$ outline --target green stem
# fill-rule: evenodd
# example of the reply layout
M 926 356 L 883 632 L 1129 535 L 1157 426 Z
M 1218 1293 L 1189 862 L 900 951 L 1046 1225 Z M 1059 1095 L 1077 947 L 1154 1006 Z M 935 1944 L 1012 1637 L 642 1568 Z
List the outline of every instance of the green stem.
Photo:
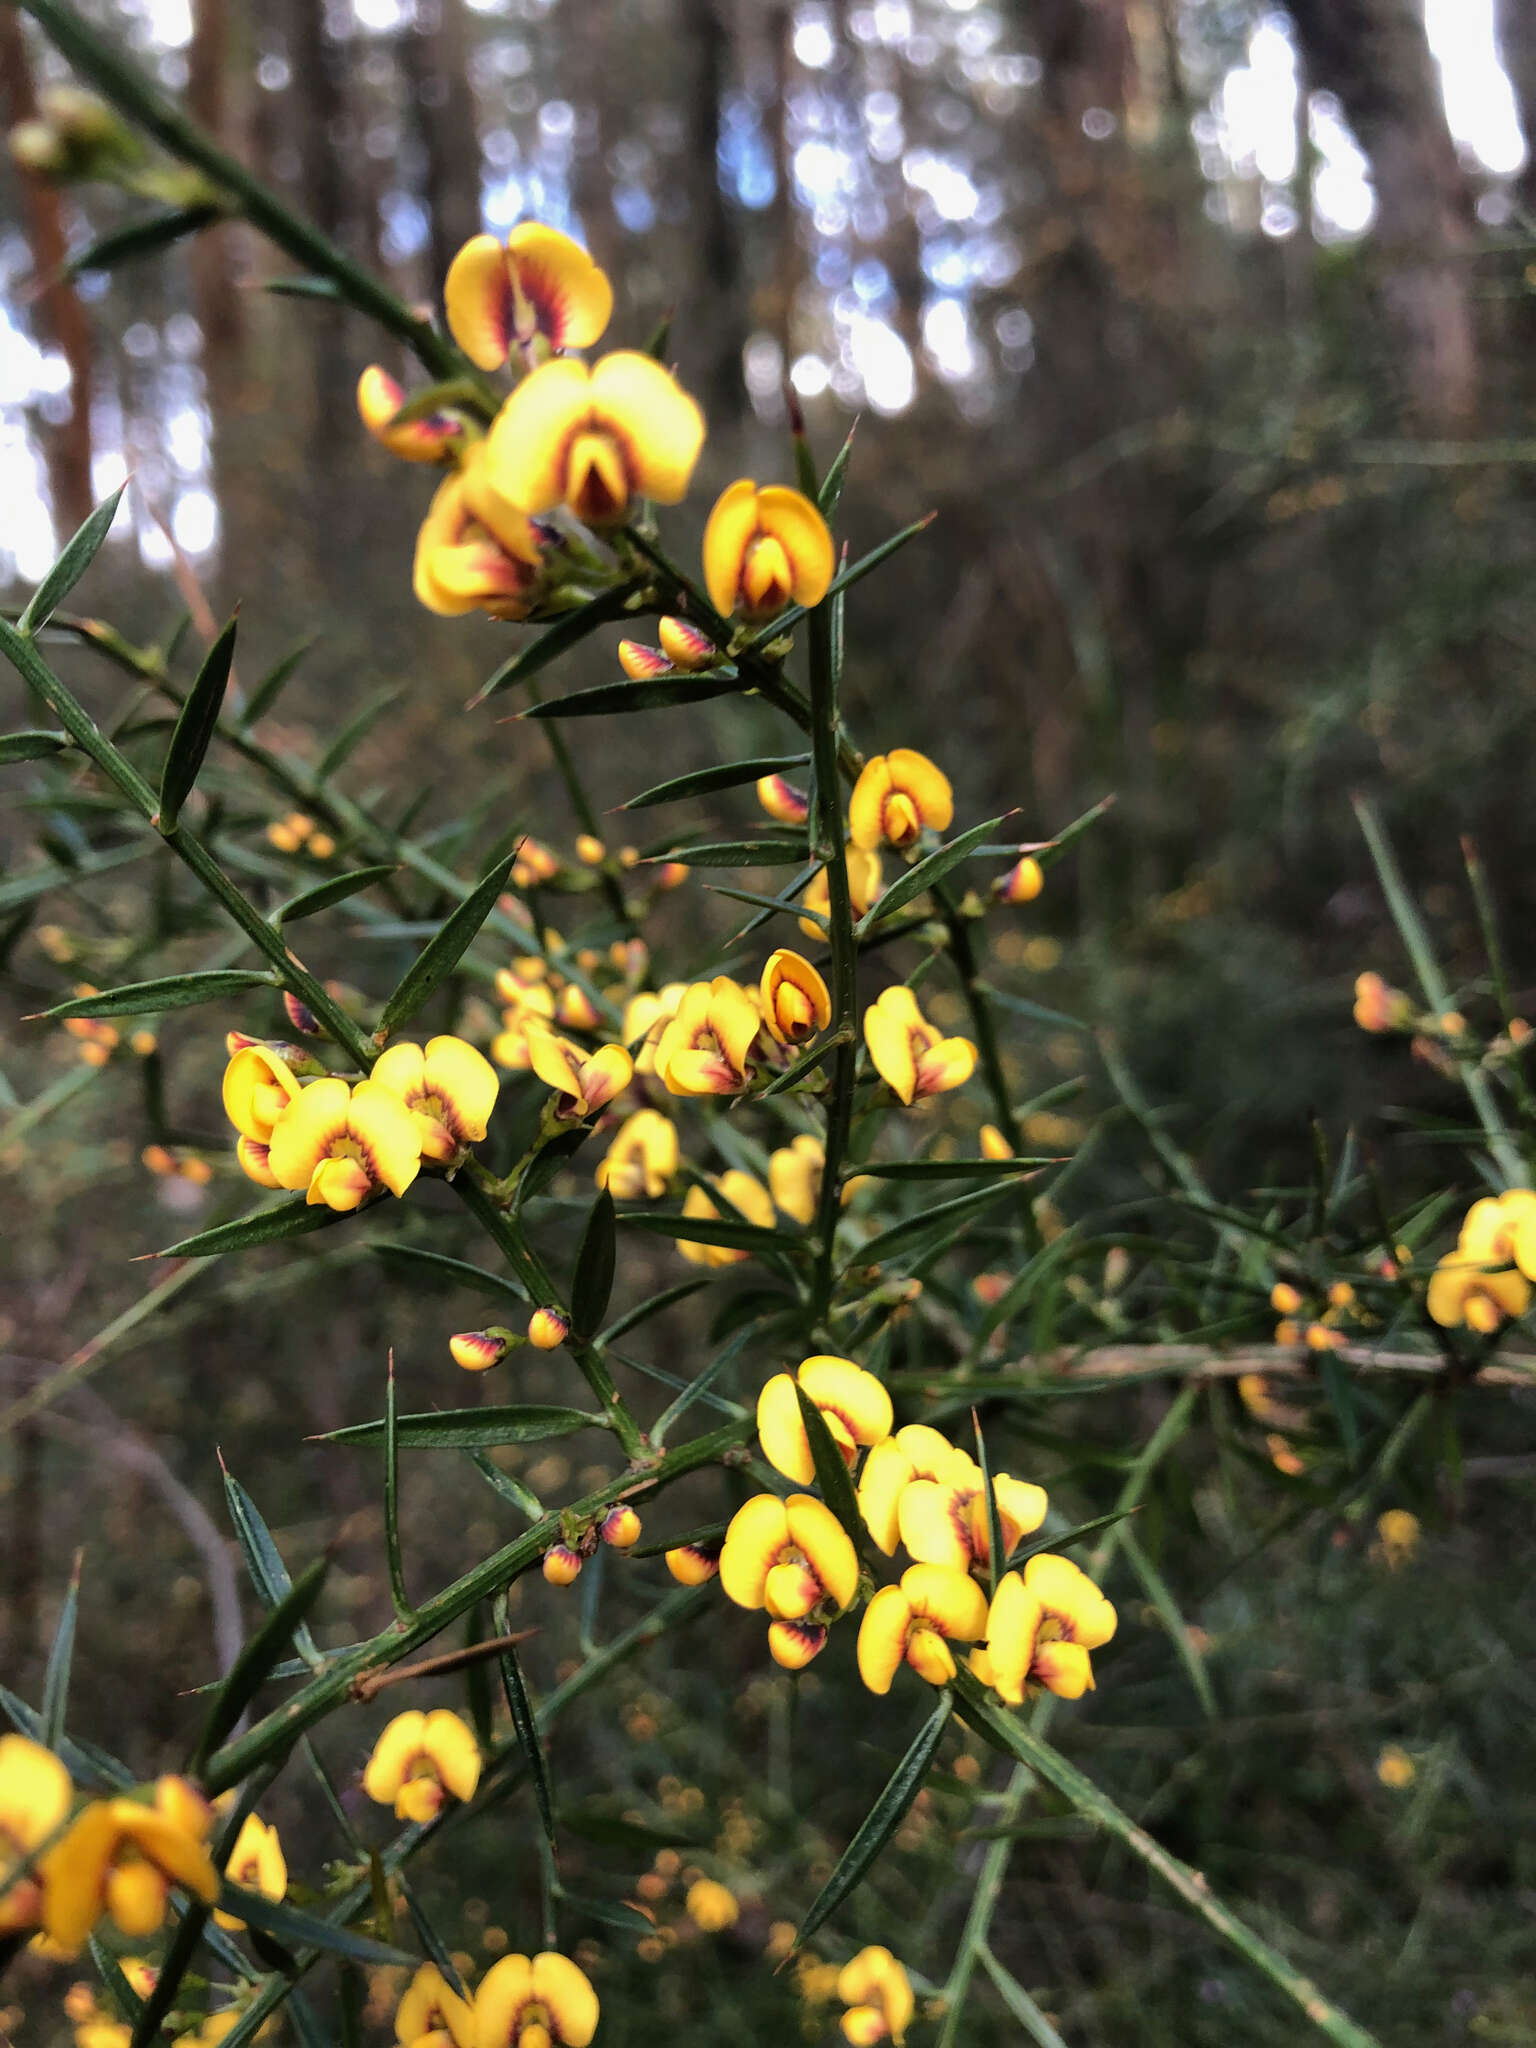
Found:
M 824 603 L 809 613 L 808 624 L 817 851 L 825 863 L 827 878 L 833 1028 L 847 1034 L 832 1055 L 822 1180 L 815 1224 L 818 1241 L 810 1311 L 815 1322 L 824 1320 L 832 1297 L 834 1240 L 840 1213 L 842 1168 L 851 1128 L 857 1055 L 857 953 L 847 867 L 838 752 L 838 717 L 829 607 Z
M 537 1250 L 519 1235 L 505 1211 L 499 1207 L 490 1190 L 495 1180 L 473 1159 L 453 1180 L 454 1191 L 502 1252 L 537 1308 L 550 1308 L 568 1319 L 568 1310 Z M 592 1345 L 568 1340 L 567 1347 L 630 1461 L 639 1461 L 647 1455 L 648 1445 L 643 1432 L 620 1395 L 601 1351 Z
M 311 224 L 288 209 L 272 191 L 173 104 L 131 59 L 119 52 L 63 0 L 15 0 L 33 18 L 79 74 L 172 155 L 194 166 L 234 199 L 244 217 L 307 270 L 331 280 L 345 299 L 403 341 L 434 376 L 443 379 L 475 375 L 458 351 L 374 277 Z
M 421 1648 L 473 1607 L 537 1564 L 550 1544 L 560 1539 L 563 1513 L 590 1520 L 618 1500 L 633 1495 L 637 1479 L 627 1470 L 563 1510 L 551 1513 L 419 1607 L 411 1623 L 395 1626 L 328 1665 L 326 1670 L 211 1759 L 203 1781 L 211 1795 L 238 1783 L 268 1757 L 291 1746 L 304 1732 L 346 1701 L 356 1680 L 373 1671 L 389 1668 Z M 646 1476 L 646 1486 L 660 1488 L 690 1472 L 709 1466 L 750 1440 L 754 1432 L 749 1420 L 702 1435 L 662 1457 Z
M 552 757 L 580 826 L 584 832 L 601 842 L 604 838 L 598 819 L 574 761 L 559 719 L 542 720 Z M 607 853 L 598 871 L 603 893 L 616 920 L 632 936 L 636 935 L 637 927 L 626 903 L 622 886 Z M 531 704 L 538 706 L 543 700 L 536 681 L 531 677 L 525 685 Z
M 27 683 L 40 696 L 72 738 L 147 822 L 155 825 L 165 843 L 194 874 L 207 892 L 219 901 L 233 921 L 280 972 L 284 986 L 308 1006 L 317 1019 L 363 1071 L 370 1070 L 378 1053 L 365 1032 L 341 1009 L 318 980 L 294 958 L 283 939 L 228 878 L 206 847 L 180 822 L 166 830 L 159 827 L 159 796 L 98 726 L 42 658 L 32 640 L 0 620 L 0 646 Z
M 1122 1843 L 1208 1925 L 1302 2010 L 1308 2020 L 1340 2048 L 1380 2048 L 1380 2044 L 1323 1995 L 1319 1987 L 1214 1896 L 1204 1875 L 1167 1852 L 1081 1772 L 1035 1732 L 992 1700 L 972 1674 L 962 1667 L 954 1681 L 961 1714 L 974 1729 L 1058 1791 L 1079 1812 Z

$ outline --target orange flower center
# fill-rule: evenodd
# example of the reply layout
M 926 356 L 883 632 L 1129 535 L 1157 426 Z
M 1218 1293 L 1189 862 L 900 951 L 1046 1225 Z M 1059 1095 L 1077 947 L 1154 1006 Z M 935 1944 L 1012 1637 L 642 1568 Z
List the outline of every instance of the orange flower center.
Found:
M 748 546 L 743 562 L 741 588 L 748 610 L 768 615 L 779 611 L 788 603 L 793 585 L 793 575 L 784 545 L 775 536 L 759 533 Z
M 893 846 L 903 847 L 916 838 L 921 828 L 921 818 L 911 797 L 901 790 L 895 790 L 887 798 L 884 806 L 882 823 L 885 836 Z
M 814 1010 L 809 996 L 801 988 L 789 983 L 782 983 L 775 993 L 775 1016 L 780 1029 L 786 1039 L 796 1041 L 811 1034 L 814 1029 Z

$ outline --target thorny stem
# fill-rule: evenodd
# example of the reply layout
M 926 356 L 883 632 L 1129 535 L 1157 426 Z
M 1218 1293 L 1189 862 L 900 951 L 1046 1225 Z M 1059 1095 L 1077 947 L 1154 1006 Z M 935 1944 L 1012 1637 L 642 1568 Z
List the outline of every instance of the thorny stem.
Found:
M 364 1704 L 386 1688 L 423 1678 L 450 1674 L 509 1649 L 515 1648 L 540 1633 L 536 1627 L 523 1630 L 467 1645 L 457 1650 L 359 1678 L 352 1686 L 352 1698 Z
M 837 693 L 833 666 L 830 610 L 825 602 L 809 613 L 808 626 L 817 852 L 824 861 L 827 875 L 831 974 L 832 1026 L 845 1035 L 831 1058 L 823 1172 L 815 1223 L 818 1241 L 810 1313 L 818 1324 L 825 1318 L 832 1297 L 834 1239 L 840 1212 L 842 1166 L 851 1128 L 857 1053 L 857 954 L 847 867 L 839 770 Z

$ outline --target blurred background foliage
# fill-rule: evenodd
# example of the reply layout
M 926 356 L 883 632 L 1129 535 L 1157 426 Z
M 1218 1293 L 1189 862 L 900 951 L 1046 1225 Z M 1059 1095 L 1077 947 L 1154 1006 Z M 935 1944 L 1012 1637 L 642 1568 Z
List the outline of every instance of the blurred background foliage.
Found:
M 531 214 L 582 235 L 617 283 L 614 338 L 638 342 L 669 312 L 674 356 L 711 420 L 698 502 L 735 475 L 784 476 L 786 375 L 824 458 L 860 414 L 844 519 L 855 553 L 932 505 L 934 530 L 853 601 L 846 707 L 865 744 L 917 744 L 944 763 L 968 819 L 1013 806 L 1041 839 L 1111 790 L 1119 802 L 1032 905 L 993 924 L 994 977 L 1026 1005 L 1009 1057 L 1019 1101 L 1082 1075 L 1083 1091 L 1029 1131 L 1044 1150 L 1096 1141 L 1060 1199 L 1066 1215 L 1177 1237 L 1166 1169 L 1113 1104 L 1091 1031 L 1108 1030 L 1219 1198 L 1306 1179 L 1309 1117 L 1368 1142 L 1395 1210 L 1468 1170 L 1438 1135 L 1461 1112 L 1445 1078 L 1349 1022 L 1353 973 L 1404 970 L 1347 798 L 1368 789 L 1391 824 L 1459 996 L 1476 1013 L 1485 969 L 1458 839 L 1473 834 L 1496 881 L 1518 986 L 1536 971 L 1529 946 L 1536 234 L 1536 12 L 1516 0 L 869 0 L 140 0 L 90 10 L 237 152 L 408 298 L 426 303 L 465 236 Z M 1207 1388 L 1137 1530 L 1202 1649 L 1219 1716 L 1203 1715 L 1187 1653 L 1138 1578 L 1111 1584 L 1128 1617 L 1093 1700 L 1057 1725 L 1117 1795 L 1392 2042 L 1536 2041 L 1529 1577 L 1536 1418 L 1528 1393 L 1474 1389 L 1436 1399 L 1388 1461 L 1411 1397 L 1378 1380 L 1358 1390 L 1364 1462 L 1306 1389 L 1286 1430 L 1300 1472 L 1271 1464 L 1228 1382 Z M 472 1311 L 385 1273 L 358 1236 L 169 1283 L 159 1312 L 46 1407 L 29 1397 L 144 1288 L 128 1262 L 233 1189 L 215 1109 L 221 1050 L 202 1020 L 167 1020 L 158 1059 L 78 1069 L 74 1042 L 19 1020 L 75 979 L 122 980 L 154 889 L 146 866 L 95 899 L 60 891 L 7 930 L 0 1222 L 8 1252 L 0 1381 L 0 1608 L 7 1682 L 32 1693 L 73 1548 L 88 1543 L 78 1721 L 152 1772 L 178 1755 L 198 1683 L 240 1631 L 215 1455 L 221 1450 L 299 1563 L 336 1535 L 330 1635 L 344 1641 L 388 1616 L 374 1461 L 295 1440 L 375 1413 L 389 1345 L 418 1406 L 461 1398 L 443 1341 Z M 7 174 L 0 246 L 0 574 L 23 589 L 91 503 L 131 470 L 130 510 L 93 573 L 91 603 L 140 644 L 241 607 L 246 680 L 313 635 L 274 725 L 312 759 L 382 690 L 395 692 L 345 770 L 447 832 L 495 786 L 482 837 L 520 823 L 567 844 L 576 828 L 530 729 L 459 709 L 506 651 L 507 628 L 429 620 L 409 595 L 409 553 L 428 487 L 363 439 L 351 391 L 381 343 L 355 314 L 262 290 L 286 266 L 244 230 L 39 291 L 63 254 L 132 216 L 109 192 L 56 194 Z M 831 2023 L 761 1961 L 770 1930 L 837 1854 L 906 1738 L 912 1703 L 863 1697 L 843 1643 L 793 1689 L 763 1665 L 755 1627 L 712 1606 L 710 1627 L 571 1714 L 554 1752 L 571 1804 L 652 1828 L 572 1847 L 571 1888 L 613 1901 L 647 1872 L 661 1931 L 644 1954 L 597 1916 L 608 2041 L 823 2038 Z M 1296 2022 L 1048 1800 L 1027 1809 L 993 1945 L 1075 2044 L 1291 2042 Z M 991 1827 L 995 1766 L 958 1743 L 846 1925 L 939 1982 Z M 1169 1397 L 1157 1386 L 989 1414 L 993 1462 L 1044 1481 L 1069 1522 L 1107 1510 Z M 530 1816 L 516 1807 L 425 1881 L 476 1958 L 531 1941 L 538 1911 Z M 583 755 L 598 803 L 768 737 L 767 713 L 738 702 L 693 725 L 661 718 Z M 412 1575 L 437 1584 L 506 1538 L 506 1508 L 424 1457 L 405 1478 Z M 539 1686 L 650 1603 L 660 1567 L 613 1564 L 541 1611 L 528 1666 Z M 1007 1357 L 1096 1334 L 1162 1335 L 1156 1299 L 1120 1310 L 1104 1263 L 1074 1267 L 1008 1332 Z M 10 769 L 3 916 L 25 911 L 33 840 L 68 866 L 83 826 Z M 10 121 L 61 71 L 10 6 L 0 6 L 0 78 Z M 141 1166 L 161 1086 L 172 1122 L 219 1161 L 212 1189 Z M 705 1938 L 680 1913 L 691 1849 L 745 1901 L 737 1929 Z M 382 989 L 401 961 L 332 919 L 312 953 L 319 968 Z M 691 886 L 664 913 L 685 960 L 731 928 L 729 908 Z M 559 1499 L 602 1448 L 579 1440 L 518 1469 Z M 40 1974 L 0 2019 L 19 2043 L 62 2028 Z M 1420 1550 L 1392 1570 L 1372 1532 L 1389 1504 L 1423 1518 Z M 364 1756 L 375 1709 L 327 1727 L 326 1754 L 347 1783 Z M 80 651 L 59 661 L 96 706 L 121 703 L 124 682 Z M 271 1813 L 316 1858 L 336 1849 L 294 1793 Z M 705 1355 L 707 1328 L 682 1315 L 651 1356 Z M 634 1300 L 681 1269 L 631 1252 L 623 1281 Z M 1019 2035 L 985 1993 L 967 2029 L 980 2043 Z M 558 1365 L 519 1369 L 520 1398 L 556 1395 Z M 55 1089 L 69 1098 L 35 1126 L 18 1107 Z M 1269 1333 L 1257 1283 L 1246 1334 Z

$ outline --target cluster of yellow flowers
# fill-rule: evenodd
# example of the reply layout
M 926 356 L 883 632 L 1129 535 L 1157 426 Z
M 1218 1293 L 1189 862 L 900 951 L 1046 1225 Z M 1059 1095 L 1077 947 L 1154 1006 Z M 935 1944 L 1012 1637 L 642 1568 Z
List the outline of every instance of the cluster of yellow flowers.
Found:
M 1464 1325 L 1483 1336 L 1493 1335 L 1505 1321 L 1522 1315 L 1530 1304 L 1536 1271 L 1536 1191 L 1520 1187 L 1474 1202 L 1463 1221 L 1456 1248 L 1439 1261 L 1429 1283 L 1426 1300 L 1428 1315 L 1443 1328 Z
M 502 1956 L 489 1970 L 468 1999 L 454 1990 L 434 1963 L 422 1964 L 400 2000 L 395 2018 L 396 2039 L 402 2048 L 552 2048 L 587 2048 L 596 2031 L 600 2010 L 597 1996 L 584 1972 L 571 1959 L 547 1950 L 531 1957 L 517 1953 Z
M 952 1642 L 985 1645 L 972 1652 L 972 1671 L 1010 1703 L 1020 1704 L 1031 1686 L 1074 1699 L 1094 1685 L 1089 1652 L 1111 1640 L 1116 1611 L 1087 1576 L 1066 1558 L 1042 1553 L 1000 1576 L 990 1606 L 978 1581 L 991 1570 L 989 1516 L 981 1467 L 934 1428 L 914 1423 L 894 1432 L 890 1395 L 879 1380 L 849 1359 L 817 1354 L 767 1381 L 756 1408 L 759 1442 L 766 1461 L 799 1486 L 814 1481 L 815 1463 L 800 1403 L 802 1393 L 820 1414 L 851 1471 L 865 1455 L 856 1490 L 860 1515 L 873 1545 L 888 1558 L 902 1545 L 914 1561 L 896 1582 L 869 1597 L 856 1648 L 861 1676 L 871 1692 L 887 1693 L 903 1661 L 932 1685 L 946 1685 L 956 1674 Z M 824 1648 L 830 1625 L 851 1610 L 864 1590 L 855 1543 L 829 1506 L 811 1494 L 760 1493 L 732 1517 L 717 1558 L 704 1545 L 685 1545 L 667 1554 L 668 1568 L 684 1583 L 698 1583 L 718 1569 L 726 1597 L 744 1608 L 768 1613 L 770 1654 L 784 1668 L 801 1669 Z M 1042 1488 L 999 1472 L 990 1482 L 1006 1553 L 1043 1523 L 1049 1502 Z
M 218 1810 L 185 1778 L 163 1775 L 144 1796 L 123 1794 L 77 1802 L 67 1767 L 52 1751 L 19 1734 L 0 1736 L 0 1937 L 30 1933 L 53 1955 L 74 1955 L 103 1916 L 127 1939 L 144 1939 L 161 1929 L 173 1886 L 210 1905 L 220 1896 L 220 1876 L 208 1847 Z M 282 1899 L 287 1889 L 287 1868 L 277 1833 L 253 1813 L 244 1819 L 224 1866 L 230 1883 L 269 1899 Z M 89 1994 L 71 1996 L 82 2048 L 126 2048 L 130 2029 L 100 2015 Z M 213 2012 L 201 2028 L 179 2038 L 191 2048 L 206 2048 L 234 2025 L 237 2012 Z M 154 1979 L 148 1967 L 131 1959 L 124 1969 L 142 1996 Z M 225 1929 L 239 1931 L 245 1922 L 221 1909 L 214 1916 Z

